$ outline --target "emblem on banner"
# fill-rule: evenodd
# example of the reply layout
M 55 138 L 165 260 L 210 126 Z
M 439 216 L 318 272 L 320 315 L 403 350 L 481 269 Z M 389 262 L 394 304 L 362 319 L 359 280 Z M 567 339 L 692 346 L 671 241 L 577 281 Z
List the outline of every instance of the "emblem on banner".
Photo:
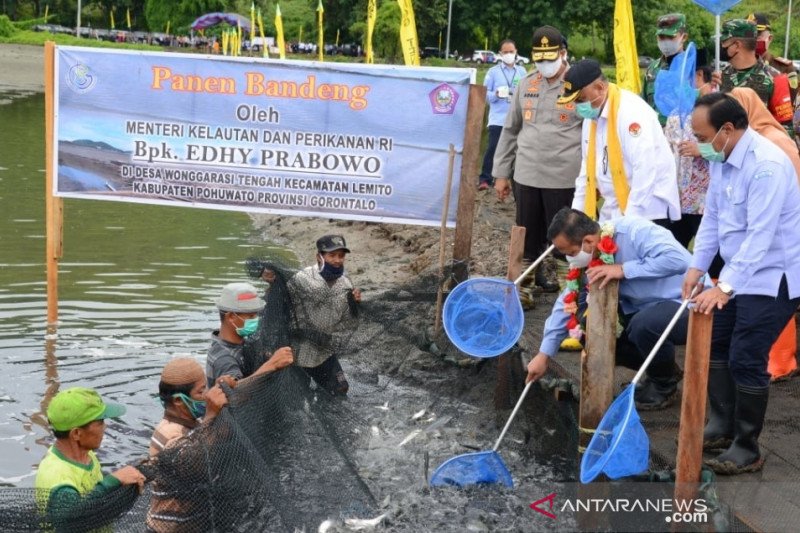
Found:
M 446 83 L 442 83 L 431 91 L 429 96 L 432 107 L 433 114 L 453 114 L 459 97 L 458 93 L 449 85 Z
M 96 85 L 96 78 L 90 71 L 89 67 L 83 64 L 78 63 L 68 70 L 66 78 L 67 84 L 71 89 L 80 94 L 90 91 Z

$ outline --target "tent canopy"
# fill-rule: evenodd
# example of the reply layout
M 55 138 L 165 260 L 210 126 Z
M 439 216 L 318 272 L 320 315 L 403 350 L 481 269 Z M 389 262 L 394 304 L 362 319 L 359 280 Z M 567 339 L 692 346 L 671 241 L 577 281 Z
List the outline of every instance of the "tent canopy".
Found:
M 236 27 L 238 23 L 244 31 L 250 31 L 250 20 L 243 16 L 235 13 L 227 13 L 215 12 L 203 15 L 195 20 L 190 27 L 194 30 L 201 30 L 225 22 L 231 26 Z

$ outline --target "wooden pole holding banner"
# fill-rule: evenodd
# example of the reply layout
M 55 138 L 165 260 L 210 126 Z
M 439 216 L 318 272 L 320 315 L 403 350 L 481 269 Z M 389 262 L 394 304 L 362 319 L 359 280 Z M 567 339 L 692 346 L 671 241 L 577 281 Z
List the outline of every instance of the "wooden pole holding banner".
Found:
M 439 271 L 439 284 L 436 303 L 434 333 L 437 337 L 441 331 L 441 316 L 444 288 L 444 271 L 445 257 L 446 235 L 446 225 L 449 212 L 449 207 L 451 195 L 452 181 L 454 169 L 455 154 L 456 154 L 454 145 L 450 143 L 449 148 L 448 167 L 440 230 Z
M 47 325 L 54 326 L 58 321 L 58 262 L 62 255 L 63 241 L 63 199 L 54 196 L 54 168 L 52 164 L 53 156 L 54 111 L 55 107 L 54 94 L 55 43 L 49 40 L 45 45 L 44 77 L 45 83 L 45 168 L 46 252 L 47 292 Z
M 470 259 L 474 217 L 478 160 L 480 149 L 480 142 L 485 110 L 486 88 L 481 85 L 471 84 L 469 91 L 467 117 L 463 146 L 460 181 L 453 254 L 455 279 L 459 282 L 466 280 L 468 276 L 468 263 Z
M 505 410 L 510 409 L 513 405 L 511 401 L 510 392 L 512 373 L 512 364 L 516 364 L 516 361 L 512 361 L 510 354 L 504 353 L 499 356 L 497 364 L 497 375 L 494 393 L 494 405 L 496 410 Z M 507 271 L 507 279 L 513 282 L 519 277 L 522 272 L 522 263 L 524 251 L 526 228 L 521 226 L 512 226 L 511 233 Z
M 695 498 L 702 465 L 703 430 L 704 430 L 713 319 L 713 314 L 706 314 L 690 312 L 684 368 L 684 378 L 678 438 L 675 491 L 674 496 L 676 500 L 690 500 Z
M 592 287 L 588 307 L 585 348 L 581 355 L 581 387 L 579 409 L 579 456 L 583 454 L 589 442 L 613 398 L 614 375 L 618 302 L 618 281 L 612 280 L 602 289 Z

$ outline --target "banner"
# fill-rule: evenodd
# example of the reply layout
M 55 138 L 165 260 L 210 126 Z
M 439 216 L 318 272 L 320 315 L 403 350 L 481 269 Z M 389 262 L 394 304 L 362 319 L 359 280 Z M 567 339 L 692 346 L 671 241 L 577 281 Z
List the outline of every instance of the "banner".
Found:
M 616 82 L 620 87 L 641 95 L 641 84 L 631 4 L 631 0 L 616 0 L 614 16 L 614 47 L 616 62 Z
M 474 69 L 397 67 L 340 63 L 315 64 L 299 61 L 271 62 L 260 59 L 68 47 L 56 48 L 54 156 L 55 195 L 62 196 L 354 220 L 377 221 L 438 226 L 441 221 L 450 143 L 457 148 L 455 168 L 460 169 L 469 85 L 476 78 Z M 448 225 L 454 226 L 459 179 L 453 179 Z
M 373 36 L 377 13 L 376 0 L 368 0 L 367 11 L 367 21 L 366 42 L 365 51 L 366 63 L 370 64 L 374 64 Z
M 418 39 L 417 35 L 413 5 L 412 0 L 397 0 L 401 11 L 400 37 L 404 58 L 405 66 L 419 66 L 420 64 Z

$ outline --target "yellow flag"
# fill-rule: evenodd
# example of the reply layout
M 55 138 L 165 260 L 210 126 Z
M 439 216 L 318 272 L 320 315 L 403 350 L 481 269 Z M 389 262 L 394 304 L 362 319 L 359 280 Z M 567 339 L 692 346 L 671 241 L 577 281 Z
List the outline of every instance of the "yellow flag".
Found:
M 115 29 L 115 24 L 113 10 L 113 6 L 110 10 L 110 25 L 111 29 Z
M 372 42 L 377 13 L 376 0 L 368 0 L 367 13 L 367 24 L 366 47 L 365 53 L 366 55 L 366 62 L 370 64 L 374 63 L 374 54 Z
M 252 49 L 252 43 L 255 35 L 256 29 L 256 22 L 255 7 L 254 2 L 251 2 L 251 8 L 250 12 L 251 18 L 250 35 L 251 47 Z
M 324 44 L 323 21 L 323 17 L 324 9 L 322 4 L 322 0 L 319 0 L 317 9 L 318 17 L 318 60 L 323 62 L 324 58 Z
M 126 12 L 126 14 L 127 26 L 130 31 L 131 28 L 131 24 L 130 9 L 128 8 Z
M 266 58 L 268 57 L 268 47 L 266 42 L 264 33 L 263 24 L 262 14 L 259 7 L 257 15 L 257 20 L 262 46 L 263 57 Z
M 49 12 L 49 4 L 46 4 L 45 9 L 45 15 L 44 13 L 45 22 L 47 21 Z
M 407 66 L 417 66 L 420 64 L 419 53 L 419 48 L 412 0 L 397 0 L 401 11 L 400 36 L 401 44 L 403 51 L 404 61 Z
M 303 41 L 303 27 L 301 26 L 299 30 L 299 33 L 298 42 L 302 43 Z
M 616 0 L 614 16 L 614 47 L 616 62 L 616 82 L 619 87 L 626 89 L 637 94 L 641 94 L 641 81 L 639 69 L 632 13 L 631 0 Z
M 228 56 L 229 35 L 229 31 L 223 31 L 222 36 L 222 52 L 224 56 Z
M 335 45 L 338 49 L 340 36 L 340 31 L 338 28 L 337 30 L 335 44 Z
M 279 49 L 279 59 L 285 59 L 285 48 L 284 33 L 280 8 L 279 4 L 276 4 L 276 10 L 275 21 L 277 45 Z
M 165 32 L 168 36 L 170 32 L 170 21 L 169 19 L 166 26 L 166 30 Z

